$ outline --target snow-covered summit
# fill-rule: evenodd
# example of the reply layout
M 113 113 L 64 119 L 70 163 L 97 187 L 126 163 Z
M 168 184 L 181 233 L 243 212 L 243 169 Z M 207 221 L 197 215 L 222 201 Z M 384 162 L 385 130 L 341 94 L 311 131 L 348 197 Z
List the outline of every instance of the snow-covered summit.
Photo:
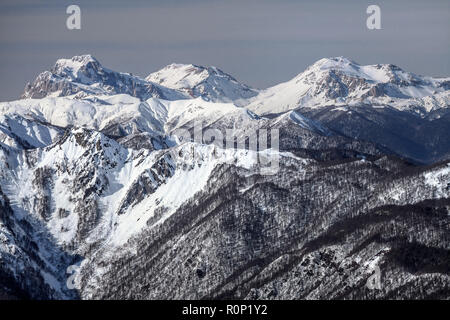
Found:
M 173 63 L 156 72 L 152 73 L 146 77 L 146 80 L 157 83 L 166 87 L 183 91 L 192 97 L 201 97 L 208 101 L 221 102 L 231 102 L 249 98 L 257 95 L 257 91 L 244 84 L 240 83 L 234 78 L 216 67 L 212 66 L 207 67 L 190 64 L 183 64 Z
M 75 95 L 75 98 L 85 98 L 91 95 L 104 95 L 127 94 L 138 98 L 143 101 L 152 97 L 167 100 L 177 100 L 201 97 L 207 101 L 220 102 L 234 102 L 238 104 L 242 101 L 257 95 L 257 91 L 239 82 L 231 76 L 213 66 L 205 67 L 188 64 L 172 64 L 150 75 L 145 79 L 126 73 L 119 72 L 106 68 L 91 54 L 77 56 L 67 59 L 58 59 L 55 64 L 50 70 L 40 73 L 32 83 L 28 83 L 21 98 L 36 98 L 70 96 Z
M 82 72 L 87 69 L 92 70 L 98 70 L 102 68 L 101 64 L 99 62 L 96 58 L 89 54 L 85 55 L 75 56 L 70 59 L 63 58 L 57 60 L 54 66 L 51 70 L 52 73 L 59 75 L 70 75 L 77 79 L 78 72 Z
M 198 66 L 191 64 L 186 64 L 172 63 L 161 69 L 147 76 L 146 79 L 174 89 L 184 89 L 191 88 L 195 86 L 206 79 L 209 75 L 208 69 L 204 67 Z
M 361 65 L 343 57 L 321 59 L 316 62 L 291 80 L 267 89 L 263 91 L 249 103 L 248 108 L 260 114 L 279 113 L 302 107 L 315 107 L 329 105 L 341 105 L 370 104 L 377 103 L 383 105 L 388 104 L 401 109 L 412 106 L 429 110 L 447 106 L 450 101 L 449 93 L 450 83 L 450 78 L 439 79 L 430 77 L 426 77 L 407 72 L 392 64 Z M 432 106 L 426 106 L 428 97 L 439 94 L 439 99 L 434 99 L 441 101 L 444 95 L 443 104 L 437 102 Z
M 171 100 L 186 98 L 183 94 L 175 90 L 167 88 L 161 86 L 128 73 L 117 72 L 107 68 L 103 67 L 97 59 L 90 55 L 75 56 L 70 59 L 59 59 L 49 71 L 45 71 L 38 75 L 36 79 L 31 83 L 27 84 L 22 98 L 41 98 L 49 96 L 70 96 L 76 94 L 76 98 L 81 98 L 91 95 L 111 95 L 125 93 L 143 100 L 154 97 Z
M 426 85 L 437 86 L 446 80 L 450 80 L 450 79 L 434 79 L 430 77 L 419 76 L 403 70 L 398 66 L 390 64 L 361 65 L 347 58 L 340 56 L 342 57 L 324 58 L 319 60 L 308 68 L 302 73 L 298 75 L 299 78 L 303 78 L 311 73 L 327 73 L 334 72 L 351 77 L 360 78 L 375 83 L 393 83 L 401 86 L 420 85 Z M 412 92 L 409 96 L 416 97 L 421 94 Z

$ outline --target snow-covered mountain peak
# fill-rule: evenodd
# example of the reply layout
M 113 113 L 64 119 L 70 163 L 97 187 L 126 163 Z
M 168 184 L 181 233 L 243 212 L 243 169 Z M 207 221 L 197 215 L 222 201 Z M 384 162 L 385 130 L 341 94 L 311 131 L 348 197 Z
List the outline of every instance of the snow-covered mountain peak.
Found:
M 85 69 L 98 70 L 102 68 L 101 64 L 96 58 L 89 54 L 85 55 L 74 56 L 70 59 L 58 59 L 55 64 L 51 71 L 52 73 L 57 74 L 62 76 L 67 75 L 71 75 L 76 77 L 80 69 Z
M 185 64 L 173 63 L 160 70 L 150 74 L 146 77 L 146 81 L 150 81 L 172 89 L 180 90 L 191 97 L 201 97 L 208 101 L 227 102 L 237 101 L 255 96 L 257 91 L 237 81 L 235 78 L 216 67 L 212 66 L 207 67 L 190 64 Z
M 296 78 L 301 79 L 309 76 L 313 74 L 319 79 L 318 75 L 327 75 L 334 74 L 334 75 L 350 77 L 361 79 L 374 83 L 381 83 L 394 82 L 397 80 L 416 82 L 422 80 L 418 76 L 404 71 L 396 65 L 388 64 L 365 65 L 361 65 L 345 57 L 335 57 L 331 58 L 324 58 L 319 60 L 309 67 L 302 73 L 299 74 Z
M 85 85 L 90 85 L 101 80 L 99 76 L 107 72 L 114 72 L 114 71 L 104 68 L 98 60 L 90 54 L 74 56 L 71 58 L 62 58 L 57 60 L 54 65 L 49 71 L 44 71 L 37 77 L 42 80 L 58 80 L 62 81 L 64 80 Z
M 338 57 L 324 58 L 323 58 L 317 61 L 308 68 L 309 69 L 316 69 L 314 70 L 321 69 L 342 68 L 348 66 L 358 65 L 355 62 L 345 57 L 341 56 Z
M 173 63 L 155 72 L 146 77 L 146 80 L 154 82 L 170 88 L 177 89 L 186 89 L 193 88 L 208 77 L 210 76 L 207 68 L 201 66 L 197 66 L 192 64 L 185 64 Z
M 355 105 L 368 104 L 391 105 L 396 108 L 406 109 L 410 105 L 415 110 L 420 109 L 425 111 L 438 109 L 446 106 L 446 101 L 444 104 L 438 103 L 432 106 L 425 106 L 425 102 L 420 99 L 445 92 L 449 90 L 449 78 L 441 79 L 420 76 L 407 72 L 396 66 L 391 64 L 361 65 L 347 58 L 341 57 L 320 59 L 291 80 L 262 91 L 257 97 L 252 99 L 247 108 L 259 114 L 279 113 L 302 107 L 315 107 L 331 105 Z
M 81 55 L 66 59 L 59 59 L 49 71 L 45 71 L 38 75 L 36 79 L 31 83 L 27 84 L 22 98 L 41 98 L 49 96 L 71 96 L 76 94 L 75 98 L 83 98 L 90 95 L 103 95 L 128 94 L 141 100 L 146 100 L 151 97 L 155 97 L 170 100 L 183 99 L 187 97 L 178 91 L 161 86 L 128 73 L 119 72 L 103 67 L 98 60 L 91 55 Z
M 99 62 L 93 55 L 89 54 L 85 54 L 81 55 L 73 56 L 72 58 L 68 59 L 69 58 L 64 58 L 58 59 L 56 64 L 60 64 L 67 63 L 67 64 L 74 63 L 78 63 L 84 65 L 85 65 L 90 62 L 99 63 Z
M 385 64 L 361 65 L 356 62 L 345 57 L 322 58 L 309 67 L 303 72 L 298 75 L 295 79 L 303 79 L 314 73 L 315 78 L 319 79 L 321 75 L 334 75 L 342 78 L 348 77 L 363 80 L 373 84 L 386 83 L 402 87 L 413 86 L 423 87 L 430 86 L 441 87 L 442 83 L 449 80 L 448 78 L 440 79 L 418 75 L 406 71 L 394 64 Z M 415 93 L 410 92 L 410 96 L 415 98 L 424 96 L 417 92 Z

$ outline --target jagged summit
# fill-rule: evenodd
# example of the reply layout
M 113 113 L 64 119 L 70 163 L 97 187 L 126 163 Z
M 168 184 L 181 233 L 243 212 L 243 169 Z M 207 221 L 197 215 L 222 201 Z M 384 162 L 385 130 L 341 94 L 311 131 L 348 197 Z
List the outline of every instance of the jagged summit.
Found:
M 68 96 L 76 94 L 78 98 L 84 98 L 90 95 L 112 95 L 125 93 L 143 100 L 153 97 L 171 100 L 185 98 L 182 94 L 174 90 L 166 88 L 127 73 L 123 73 L 111 70 L 102 66 L 100 62 L 91 55 L 74 56 L 70 59 L 59 59 L 49 71 L 45 71 L 38 75 L 32 83 L 28 83 L 21 98 L 41 98 L 49 96 Z
M 73 81 L 77 81 L 84 84 L 90 84 L 94 83 L 97 78 L 98 74 L 105 72 L 106 70 L 100 63 L 96 58 L 89 54 L 85 55 L 75 56 L 69 59 L 58 59 L 55 64 L 50 70 L 51 74 L 70 79 Z
M 55 64 L 53 68 L 51 69 L 52 73 L 59 74 L 63 73 L 65 71 L 71 71 L 75 76 L 81 68 L 94 68 L 99 69 L 102 67 L 100 63 L 96 58 L 89 54 L 83 55 L 75 56 L 69 59 L 58 59 Z

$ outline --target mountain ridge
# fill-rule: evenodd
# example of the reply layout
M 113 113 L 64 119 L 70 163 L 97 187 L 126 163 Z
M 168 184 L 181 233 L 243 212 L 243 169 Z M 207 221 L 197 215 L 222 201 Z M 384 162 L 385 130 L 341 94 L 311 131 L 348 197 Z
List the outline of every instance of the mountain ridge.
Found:
M 59 60 L 25 89 L 24 99 L 0 103 L 0 297 L 33 299 L 449 299 L 449 251 L 450 173 L 450 121 L 448 80 L 411 75 L 392 65 L 361 66 L 343 57 L 322 59 L 286 83 L 257 92 L 216 68 L 175 64 L 149 75 L 151 81 L 104 68 L 96 58 L 88 55 Z M 381 289 L 372 290 L 365 285 L 377 267 L 382 271 Z M 254 136 L 267 139 L 267 146 L 260 142 L 257 150 L 247 150 Z M 228 133 L 232 133 L 232 145 L 224 144 Z
M 259 114 L 283 112 L 294 109 L 306 107 L 313 108 L 318 108 L 332 104 L 354 106 L 365 103 L 369 103 L 377 105 L 388 105 L 401 110 L 409 110 L 413 107 L 420 108 L 423 113 L 427 113 L 432 110 L 448 106 L 450 102 L 448 94 L 450 78 L 435 78 L 419 76 L 406 72 L 394 65 L 384 64 L 362 66 L 344 57 L 321 59 L 287 82 L 262 90 L 259 96 L 249 103 L 248 108 Z M 442 93 L 443 102 L 435 104 L 431 107 L 426 102 L 421 100 L 426 97 L 436 95 L 440 97 Z

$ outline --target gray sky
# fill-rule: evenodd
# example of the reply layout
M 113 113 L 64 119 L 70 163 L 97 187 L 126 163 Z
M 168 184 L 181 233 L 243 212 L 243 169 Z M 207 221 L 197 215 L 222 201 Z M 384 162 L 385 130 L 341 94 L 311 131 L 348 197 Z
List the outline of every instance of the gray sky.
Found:
M 91 53 L 105 66 L 118 71 L 129 72 L 143 76 L 173 62 L 215 65 L 243 82 L 255 87 L 264 88 L 290 79 L 321 57 L 344 56 L 362 64 L 392 63 L 414 73 L 435 76 L 450 76 L 450 0 L 423 1 L 407 0 L 372 1 L 358 0 L 353 1 L 235 0 L 228 1 L 210 0 L 178 1 L 173 0 L 155 1 L 77 1 L 1 0 L 0 5 L 0 101 L 16 99 L 22 92 L 26 82 L 33 80 L 39 72 L 49 69 L 58 58 Z M 66 7 L 70 4 L 79 4 L 82 12 L 82 30 L 67 30 L 66 25 Z M 378 4 L 381 9 L 381 30 L 367 30 L 366 25 L 366 9 L 369 4 Z

